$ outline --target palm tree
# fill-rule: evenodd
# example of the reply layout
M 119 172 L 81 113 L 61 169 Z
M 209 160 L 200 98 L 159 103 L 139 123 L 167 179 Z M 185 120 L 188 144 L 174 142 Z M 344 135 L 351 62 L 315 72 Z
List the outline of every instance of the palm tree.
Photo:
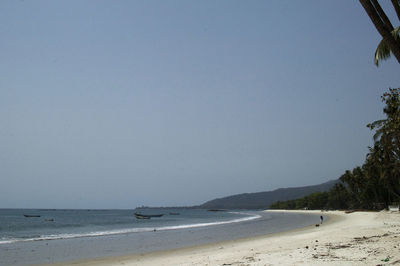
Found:
M 367 158 L 369 160 L 375 165 L 378 170 L 381 179 L 389 194 L 388 195 L 389 199 L 400 199 L 400 88 L 396 89 L 390 89 L 388 93 L 385 93 L 382 97 L 382 101 L 387 104 L 383 110 L 387 118 L 383 120 L 378 120 L 366 126 L 375 131 L 374 140 L 374 148 L 371 148 Z
M 394 28 L 389 19 L 379 4 L 377 0 L 359 0 L 364 9 L 373 23 L 375 27 L 382 37 L 382 40 L 379 44 L 376 50 L 375 55 L 374 62 L 378 67 L 379 61 L 384 60 L 390 57 L 390 52 L 394 55 L 400 64 L 400 48 L 399 27 Z M 400 0 L 391 0 L 392 4 L 394 8 L 400 21 Z

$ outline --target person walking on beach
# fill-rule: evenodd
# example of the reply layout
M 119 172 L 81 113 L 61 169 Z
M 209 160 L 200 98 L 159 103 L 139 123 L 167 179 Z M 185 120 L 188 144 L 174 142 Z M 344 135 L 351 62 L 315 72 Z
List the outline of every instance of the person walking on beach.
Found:
M 320 224 L 324 223 L 323 222 L 323 218 L 324 219 L 322 215 L 320 217 Z

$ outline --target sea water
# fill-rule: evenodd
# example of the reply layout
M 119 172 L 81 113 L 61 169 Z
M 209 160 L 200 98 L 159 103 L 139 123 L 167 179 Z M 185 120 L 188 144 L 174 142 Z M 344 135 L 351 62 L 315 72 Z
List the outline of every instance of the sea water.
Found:
M 185 208 L 177 209 L 164 209 L 141 209 L 135 211 L 144 214 L 163 214 L 162 218 L 136 219 L 133 210 L 68 210 L 0 209 L 0 265 L 22 265 L 50 263 L 88 258 L 134 254 L 184 247 L 273 233 L 306 226 L 316 222 L 320 216 L 288 213 L 271 213 L 259 211 L 211 211 Z M 24 214 L 34 216 L 40 217 L 25 217 Z

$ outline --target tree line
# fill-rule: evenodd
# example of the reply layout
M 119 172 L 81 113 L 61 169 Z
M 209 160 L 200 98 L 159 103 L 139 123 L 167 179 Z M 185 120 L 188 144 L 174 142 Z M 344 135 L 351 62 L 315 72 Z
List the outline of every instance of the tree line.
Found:
M 381 98 L 385 106 L 383 110 L 386 118 L 367 125 L 368 128 L 374 131 L 374 145 L 370 148 L 363 165 L 347 171 L 339 178 L 340 182 L 336 184 L 332 189 L 326 192 L 321 192 L 313 193 L 305 197 L 293 200 L 275 202 L 269 207 L 272 209 L 382 209 L 393 203 L 400 202 L 400 88 L 395 89 L 389 89 Z

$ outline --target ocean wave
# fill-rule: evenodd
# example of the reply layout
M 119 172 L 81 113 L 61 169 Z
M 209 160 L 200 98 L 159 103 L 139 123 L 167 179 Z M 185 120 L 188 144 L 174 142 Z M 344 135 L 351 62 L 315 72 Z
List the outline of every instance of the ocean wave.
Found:
M 247 215 L 247 217 L 245 217 L 224 221 L 220 221 L 200 223 L 167 226 L 155 227 L 135 228 L 121 229 L 105 231 L 98 231 L 82 233 L 62 234 L 56 234 L 44 235 L 35 237 L 27 238 L 10 238 L 4 237 L 0 239 L 0 244 L 9 244 L 19 242 L 44 241 L 66 239 L 88 237 L 94 237 L 114 235 L 145 232 L 160 231 L 174 230 L 195 228 L 202 227 L 222 225 L 242 222 L 254 220 L 260 218 L 261 216 L 257 214 L 252 214 L 240 212 L 229 212 L 234 214 Z
M 260 215 L 251 215 L 251 217 L 248 213 L 230 212 L 232 213 L 244 215 L 249 215 L 248 217 L 244 217 L 231 220 L 224 221 L 210 222 L 205 223 L 187 224 L 182 225 L 170 226 L 160 227 L 160 228 L 156 230 L 168 230 L 185 229 L 210 226 L 219 225 L 220 225 L 243 222 L 252 220 L 257 219 L 261 217 Z

